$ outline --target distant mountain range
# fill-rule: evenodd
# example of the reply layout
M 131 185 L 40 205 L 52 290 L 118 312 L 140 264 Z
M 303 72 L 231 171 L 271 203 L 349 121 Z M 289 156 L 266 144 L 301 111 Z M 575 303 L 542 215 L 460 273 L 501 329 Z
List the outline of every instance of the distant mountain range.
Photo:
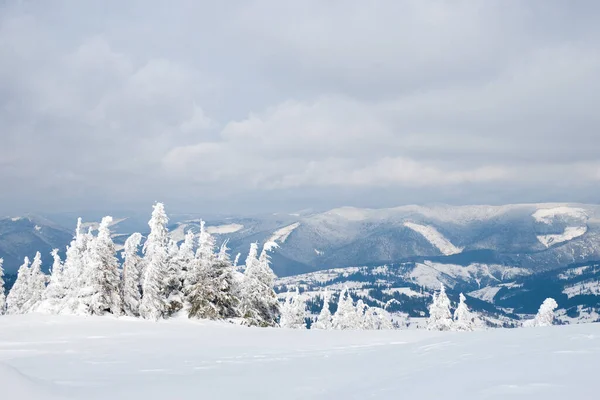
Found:
M 219 243 L 226 239 L 233 255 L 241 253 L 243 261 L 251 242 L 263 243 L 269 240 L 277 242 L 280 246 L 273 254 L 273 267 L 278 276 L 286 276 L 333 268 L 361 265 L 379 265 L 390 263 L 429 261 L 462 265 L 477 263 L 522 268 L 531 271 L 544 271 L 600 259 L 600 205 L 561 203 L 544 203 L 495 206 L 407 206 L 385 209 L 340 208 L 321 213 L 305 212 L 244 217 L 211 218 L 207 220 L 208 230 L 217 237 Z M 53 247 L 63 250 L 71 239 L 77 216 L 69 215 L 13 217 L 0 220 L 0 257 L 4 258 L 7 271 L 14 271 L 21 263 L 24 256 L 32 257 L 37 249 L 46 257 Z M 146 234 L 148 216 L 130 215 L 113 215 L 115 222 L 112 227 L 115 243 L 122 244 L 128 235 L 136 231 Z M 199 230 L 199 215 L 170 215 L 172 238 L 181 241 L 186 230 Z M 86 222 L 94 229 L 99 218 Z

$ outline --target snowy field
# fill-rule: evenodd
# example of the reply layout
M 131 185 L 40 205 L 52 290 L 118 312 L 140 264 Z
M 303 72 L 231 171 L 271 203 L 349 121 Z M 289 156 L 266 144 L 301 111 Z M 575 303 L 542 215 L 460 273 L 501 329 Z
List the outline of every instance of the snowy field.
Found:
M 383 331 L 331 331 L 246 328 L 220 323 L 175 320 L 152 322 L 124 318 L 52 316 L 30 314 L 0 317 L 0 382 L 3 398 L 24 400 L 35 399 L 256 399 L 520 399 L 598 399 L 596 378 L 600 365 L 600 324 L 473 332 Z

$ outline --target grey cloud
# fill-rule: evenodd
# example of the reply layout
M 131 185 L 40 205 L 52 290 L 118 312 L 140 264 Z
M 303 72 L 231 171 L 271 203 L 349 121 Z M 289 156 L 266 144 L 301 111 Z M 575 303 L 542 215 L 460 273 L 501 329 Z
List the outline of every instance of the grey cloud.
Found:
M 138 1 L 102 6 L 64 0 L 54 2 L 8 1 L 0 10 L 0 185 L 0 205 L 7 213 L 33 210 L 138 206 L 162 198 L 174 207 L 246 212 L 258 209 L 337 205 L 393 205 L 405 202 L 508 202 L 554 200 L 594 200 L 600 178 L 598 104 L 600 89 L 600 30 L 594 18 L 600 6 L 592 1 L 569 4 L 559 1 L 506 2 L 384 1 L 369 3 L 349 1 L 283 3 L 272 0 L 227 3 Z

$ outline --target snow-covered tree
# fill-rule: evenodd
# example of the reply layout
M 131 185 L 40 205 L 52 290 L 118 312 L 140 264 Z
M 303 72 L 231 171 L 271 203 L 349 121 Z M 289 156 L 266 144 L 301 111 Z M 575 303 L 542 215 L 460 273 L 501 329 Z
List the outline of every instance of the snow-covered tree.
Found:
M 56 313 L 58 312 L 66 294 L 64 281 L 63 264 L 58 253 L 58 249 L 53 249 L 51 253 L 53 260 L 53 264 L 51 268 L 49 282 L 43 294 L 43 298 L 41 303 L 36 310 L 49 313 Z
M 227 246 L 229 240 L 227 238 L 221 245 L 219 252 L 217 256 L 217 260 L 222 261 L 230 262 L 230 257 L 228 252 L 229 248 Z M 235 268 L 235 265 L 231 265 L 234 266 Z
M 122 310 L 122 301 L 120 291 L 120 280 L 119 265 L 116 256 L 115 246 L 112 240 L 109 227 L 113 220 L 111 216 L 107 216 L 102 219 L 98 229 L 98 234 L 90 243 L 86 252 L 84 260 L 85 268 L 85 275 L 84 284 L 81 288 L 79 298 L 81 311 L 87 314 L 100 315 L 109 312 L 115 315 L 120 315 Z
M 332 320 L 332 316 L 329 305 L 330 296 L 328 292 L 326 292 L 323 297 L 323 306 L 319 314 L 315 323 L 310 328 L 328 330 L 333 328 Z
M 337 310 L 332 319 L 333 328 L 339 330 L 356 329 L 360 329 L 361 321 L 360 321 L 347 287 L 340 293 Z
M 147 319 L 157 320 L 163 317 L 167 314 L 167 303 L 165 299 L 165 282 L 168 254 L 168 234 L 167 227 L 168 219 L 162 203 L 155 203 L 152 216 L 149 222 L 150 229 L 150 233 L 143 247 L 144 259 L 144 271 L 142 287 L 142 298 L 139 310 L 140 316 Z
M 6 301 L 4 275 L 3 263 L 4 261 L 1 257 L 0 260 L 0 315 L 4 315 L 6 306 Z
M 362 329 L 369 330 L 373 329 L 371 325 L 371 321 L 367 317 L 366 313 L 369 307 L 364 303 L 362 299 L 359 299 L 356 304 L 355 308 L 356 318 L 356 324 L 355 329 Z
M 470 311 L 466 303 L 466 297 L 460 292 L 460 300 L 458 305 L 453 315 L 454 319 L 454 330 L 463 331 L 472 331 L 476 329 L 480 323 L 479 322 L 475 314 Z
M 196 258 L 200 261 L 201 265 L 207 266 L 212 264 L 216 257 L 214 250 L 215 246 L 215 240 L 213 236 L 206 230 L 205 225 L 205 221 L 201 220 L 200 223 L 200 232 L 198 236 L 198 248 L 196 252 Z
M 30 261 L 28 257 L 24 257 L 24 262 L 20 267 L 18 271 L 17 278 L 10 291 L 6 299 L 7 311 L 8 314 L 21 314 L 25 312 L 23 308 L 25 304 L 30 297 L 29 281 L 30 275 L 30 268 L 29 270 Z
M 433 301 L 429 308 L 430 315 L 427 324 L 427 330 L 438 330 L 443 331 L 452 330 L 453 324 L 452 315 L 450 309 L 450 301 L 446 295 L 444 285 L 440 284 L 440 291 L 436 296 L 434 293 Z
M 534 319 L 525 322 L 523 325 L 527 327 L 536 327 L 549 326 L 553 325 L 555 316 L 554 315 L 554 311 L 558 306 L 557 302 L 552 298 L 547 298 L 541 305 Z
M 212 266 L 202 268 L 201 273 L 201 277 L 197 283 L 192 287 L 190 295 L 190 302 L 189 317 L 209 319 L 221 319 L 234 318 L 239 316 L 238 310 L 239 300 L 236 295 L 234 275 L 234 269 L 230 263 L 226 261 L 214 260 Z
M 258 264 L 258 243 L 254 242 L 250 244 L 250 249 L 245 261 L 244 271 L 251 269 L 255 267 L 255 264 Z
M 93 237 L 91 232 L 85 233 L 82 232 L 82 219 L 78 217 L 75 236 L 67 248 L 65 261 L 63 265 L 62 280 L 65 294 L 62 301 L 55 311 L 59 313 L 74 313 L 78 312 L 79 306 L 79 296 L 86 279 L 85 270 L 85 258 L 88 245 Z
M 122 276 L 121 285 L 123 304 L 123 310 L 126 315 L 131 316 L 139 316 L 139 307 L 141 300 L 141 284 L 140 280 L 141 272 L 141 264 L 142 260 L 138 253 L 138 249 L 142 239 L 142 234 L 135 232 L 125 242 L 122 256 L 124 260 L 122 268 Z
M 394 329 L 391 317 L 389 313 L 383 309 L 378 307 L 367 307 L 364 313 L 364 324 L 363 322 L 364 329 L 375 330 L 383 330 Z
M 277 326 L 277 322 L 280 312 L 280 306 L 274 288 L 275 275 L 270 267 L 270 259 L 268 252 L 277 246 L 273 243 L 267 243 L 263 248 L 259 259 L 256 261 L 257 248 L 257 244 L 251 244 L 250 253 L 246 261 L 246 267 L 241 289 L 242 302 L 241 309 L 241 315 L 244 319 L 246 325 L 266 327 L 271 326 Z
M 301 329 L 306 329 L 306 305 L 300 296 L 298 287 L 294 292 L 289 292 L 285 302 L 281 309 L 281 314 L 280 325 L 282 328 Z
M 183 286 L 183 260 L 180 259 L 180 248 L 174 240 L 169 241 L 165 286 L 165 294 L 167 305 L 167 315 L 172 315 L 183 308 L 184 303 Z
M 29 297 L 23 306 L 23 312 L 29 312 L 34 311 L 41 302 L 46 288 L 47 276 L 41 271 L 42 261 L 40 252 L 37 251 L 29 270 L 28 289 Z

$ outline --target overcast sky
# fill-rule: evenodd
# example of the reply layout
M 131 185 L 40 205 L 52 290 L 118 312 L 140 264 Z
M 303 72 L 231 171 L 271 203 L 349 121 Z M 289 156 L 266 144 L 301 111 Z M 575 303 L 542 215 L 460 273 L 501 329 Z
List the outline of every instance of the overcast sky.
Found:
M 158 199 L 174 211 L 247 213 L 349 205 L 375 207 L 437 202 L 456 204 L 561 201 L 600 202 L 600 1 L 527 1 L 323 0 L 283 1 L 82 1 L 4 0 L 0 6 L 0 214 L 97 209 L 147 209 Z

